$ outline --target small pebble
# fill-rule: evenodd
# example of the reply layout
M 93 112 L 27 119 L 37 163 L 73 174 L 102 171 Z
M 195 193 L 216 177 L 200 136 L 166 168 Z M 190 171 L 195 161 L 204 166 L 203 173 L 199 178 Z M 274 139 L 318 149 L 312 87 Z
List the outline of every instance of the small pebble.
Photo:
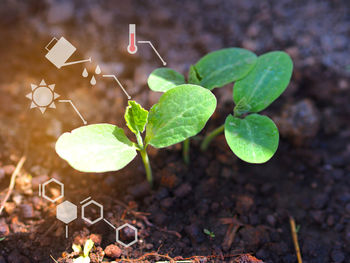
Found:
M 0 237 L 3 236 L 7 236 L 10 232 L 9 227 L 6 223 L 4 219 L 1 219 L 0 222 Z
M 112 244 L 112 245 L 107 246 L 104 251 L 106 256 L 110 258 L 115 259 L 120 257 L 122 253 L 122 250 L 117 246 Z
M 250 196 L 246 195 L 239 195 L 236 202 L 236 208 L 237 212 L 241 214 L 245 214 L 250 210 L 254 203 L 254 201 Z
M 142 183 L 129 187 L 127 191 L 128 191 L 129 195 L 130 194 L 136 198 L 140 198 L 145 196 L 149 194 L 151 189 L 150 188 L 150 184 L 146 181 L 142 182 Z
M 192 188 L 190 184 L 186 183 L 185 183 L 183 184 L 182 184 L 176 189 L 174 193 L 176 197 L 182 198 L 183 197 L 184 197 L 189 194 L 192 190 Z
M 20 206 L 21 212 L 24 219 L 29 219 L 34 217 L 34 212 L 33 205 L 31 204 L 23 204 L 21 205 Z
M 98 234 L 92 234 L 89 236 L 89 240 L 90 239 L 95 243 L 93 244 L 100 245 L 102 241 L 102 236 Z

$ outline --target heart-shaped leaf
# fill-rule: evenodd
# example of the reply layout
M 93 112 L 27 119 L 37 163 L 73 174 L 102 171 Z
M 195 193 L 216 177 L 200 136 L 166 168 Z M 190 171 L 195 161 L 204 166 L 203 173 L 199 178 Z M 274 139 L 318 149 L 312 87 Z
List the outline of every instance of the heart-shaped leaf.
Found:
M 287 53 L 280 51 L 273 51 L 260 56 L 257 61 L 256 65 L 248 75 L 243 79 L 236 82 L 234 86 L 233 94 L 233 98 L 236 105 L 243 101 L 250 113 L 251 112 L 258 112 L 263 110 L 267 107 L 282 94 L 289 84 L 293 68 L 293 64 L 291 59 Z
M 133 144 L 126 136 L 123 130 L 114 125 L 108 124 L 92 124 L 94 125 L 83 126 L 72 131 L 72 132 L 61 135 L 56 144 L 56 151 L 60 157 L 67 161 L 73 168 L 83 172 L 103 172 L 120 170 L 133 160 L 137 153 Z
M 177 86 L 185 83 L 185 80 L 183 75 L 170 68 L 158 68 L 153 71 L 150 75 L 148 79 L 148 85 L 151 90 L 160 92 L 164 92 Z
M 146 127 L 146 136 L 145 143 L 158 148 L 166 147 L 175 144 L 195 135 L 201 131 L 210 117 L 213 113 L 216 107 L 216 98 L 210 91 L 200 86 L 188 84 L 184 84 L 176 87 L 164 93 L 157 104 L 152 107 L 149 113 L 148 123 Z
M 144 131 L 146 123 L 147 123 L 148 115 L 148 111 L 143 108 L 142 107 L 142 106 L 134 101 L 129 100 L 128 103 L 129 106 L 126 109 L 126 111 L 124 117 L 126 121 L 126 123 L 128 127 L 133 133 L 138 134 L 140 131 L 141 133 Z
M 249 72 L 254 66 L 256 62 L 257 58 L 255 54 L 245 49 L 239 48 L 228 48 L 212 52 L 206 55 L 198 61 L 195 65 L 195 69 L 200 79 L 199 85 L 211 90 L 217 87 L 221 87 L 225 85 L 238 80 L 246 76 Z
M 273 156 L 277 149 L 279 140 L 279 135 L 277 127 L 272 120 L 265 116 L 257 114 L 251 114 L 243 119 L 237 118 L 230 115 L 226 118 L 225 125 L 225 137 L 229 146 L 236 156 L 245 161 L 251 163 L 263 163 L 269 160 Z

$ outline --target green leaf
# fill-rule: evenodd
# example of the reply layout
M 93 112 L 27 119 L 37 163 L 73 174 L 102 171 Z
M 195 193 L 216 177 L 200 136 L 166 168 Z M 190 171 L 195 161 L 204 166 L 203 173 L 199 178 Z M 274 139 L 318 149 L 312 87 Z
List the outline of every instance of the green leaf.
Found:
M 176 87 L 164 93 L 161 97 L 158 104 L 156 104 L 150 109 L 148 123 L 146 127 L 146 136 L 145 143 L 158 148 L 166 147 L 175 144 L 195 135 L 201 131 L 210 117 L 213 113 L 216 107 L 216 98 L 210 91 L 200 86 L 188 84 L 184 84 Z
M 0 240 L 0 242 L 6 239 L 6 237 L 1 237 Z
M 273 156 L 277 149 L 279 140 L 279 135 L 277 127 L 272 120 L 265 116 L 257 114 L 252 114 L 243 119 L 237 118 L 230 115 L 226 118 L 225 125 L 225 137 L 228 144 L 231 149 L 236 156 L 245 161 L 251 163 L 263 163 L 269 160 Z
M 212 233 L 207 229 L 205 229 L 203 230 L 205 234 L 210 235 Z
M 185 83 L 185 80 L 183 75 L 170 68 L 158 68 L 153 71 L 150 75 L 148 79 L 148 85 L 150 89 L 154 91 L 165 92 L 177 86 Z
M 74 244 L 72 246 L 73 251 L 77 253 L 81 253 L 82 251 L 82 249 L 80 245 Z
M 128 127 L 133 133 L 138 134 L 139 132 L 143 132 L 147 123 L 148 115 L 148 111 L 144 109 L 141 105 L 134 101 L 129 100 L 128 103 L 129 106 L 126 109 L 125 115 L 124 117 L 126 121 L 126 123 Z
M 236 82 L 234 86 L 233 97 L 235 104 L 239 104 L 241 100 L 245 100 L 245 104 L 249 105 L 250 112 L 258 112 L 265 109 L 267 107 L 282 94 L 289 84 L 293 68 L 293 62 L 287 53 L 279 51 L 273 51 L 275 52 L 270 52 L 263 55 L 258 58 L 256 65 L 252 71 L 243 79 Z
M 221 87 L 232 82 L 239 80 L 246 76 L 249 72 L 255 65 L 257 58 L 255 54 L 245 49 L 239 48 L 228 48 L 212 52 L 206 55 L 198 61 L 195 65 L 195 69 L 199 77 L 200 81 L 199 85 L 211 90 L 217 87 Z
M 189 71 L 188 76 L 188 80 L 189 84 L 193 84 L 197 85 L 201 82 L 200 81 L 198 74 L 194 65 L 191 65 Z
M 56 144 L 56 151 L 60 157 L 67 161 L 73 168 L 83 172 L 103 172 L 120 170 L 133 160 L 137 153 L 133 143 L 127 138 L 122 129 L 110 124 L 94 124 L 78 128 L 69 133 L 65 133 L 61 135 Z
M 83 256 L 86 257 L 88 257 L 90 252 L 92 249 L 94 245 L 94 242 L 90 239 L 89 239 L 85 242 L 84 247 Z

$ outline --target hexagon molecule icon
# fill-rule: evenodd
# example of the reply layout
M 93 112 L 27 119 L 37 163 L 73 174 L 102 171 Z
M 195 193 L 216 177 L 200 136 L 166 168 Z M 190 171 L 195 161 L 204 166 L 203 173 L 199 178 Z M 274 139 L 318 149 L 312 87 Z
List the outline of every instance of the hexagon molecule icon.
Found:
M 49 201 L 53 203 L 59 200 L 60 199 L 64 196 L 64 184 L 57 180 L 58 179 L 52 178 L 46 182 L 42 185 L 42 192 L 43 190 L 42 196 Z M 46 188 L 50 183 L 54 183 L 60 187 L 60 195 L 54 199 L 53 199 L 46 195 Z
M 95 201 L 93 200 L 88 201 L 90 202 L 85 203 L 82 207 L 82 219 L 89 223 L 90 224 L 94 224 L 98 222 L 103 219 L 103 206 Z M 86 217 L 85 209 L 91 205 L 97 207 L 97 208 L 99 211 L 99 215 L 98 217 L 94 219 L 89 219 L 91 218 Z
M 64 201 L 63 203 L 59 204 L 56 208 L 56 215 L 57 219 L 58 219 L 66 224 L 68 224 L 77 218 L 77 206 L 74 204 L 68 201 Z
M 125 223 L 125 224 L 121 226 L 116 229 L 116 242 L 117 242 L 125 247 L 128 247 L 138 242 L 138 233 L 137 228 L 127 223 Z M 133 236 L 132 240 L 130 240 L 126 243 L 121 240 L 121 237 L 119 232 L 123 230 L 125 228 L 129 228 L 130 231 L 133 232 Z

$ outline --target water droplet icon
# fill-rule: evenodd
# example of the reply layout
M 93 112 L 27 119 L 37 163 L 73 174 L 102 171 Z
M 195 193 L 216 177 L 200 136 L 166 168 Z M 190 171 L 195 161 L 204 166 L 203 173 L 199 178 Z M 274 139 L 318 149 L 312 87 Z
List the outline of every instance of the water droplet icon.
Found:
M 88 75 L 88 73 L 86 68 L 85 67 L 82 73 L 82 75 L 85 79 Z
M 99 65 L 97 65 L 95 71 L 96 74 L 100 74 L 101 73 L 101 69 L 100 69 Z
M 93 75 L 90 81 L 90 84 L 93 85 L 97 84 L 96 83 L 96 80 L 94 76 Z

